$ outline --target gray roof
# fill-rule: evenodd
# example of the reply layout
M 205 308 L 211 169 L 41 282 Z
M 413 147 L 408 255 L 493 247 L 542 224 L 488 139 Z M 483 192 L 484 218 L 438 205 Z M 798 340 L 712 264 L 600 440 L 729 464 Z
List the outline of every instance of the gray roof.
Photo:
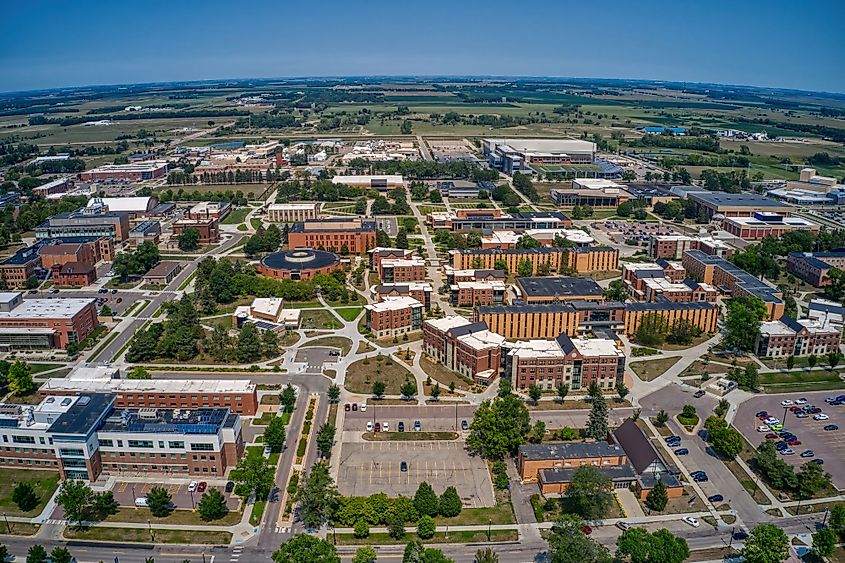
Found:
M 623 448 L 630 462 L 634 467 L 638 474 L 642 472 L 655 461 L 664 462 L 651 441 L 637 425 L 635 421 L 627 419 L 612 433 L 615 442 Z
M 725 206 L 741 206 L 756 209 L 762 207 L 775 207 L 779 208 L 792 207 L 782 202 L 773 200 L 761 195 L 756 194 L 742 193 L 734 194 L 720 191 L 706 192 L 694 192 L 689 194 L 690 198 L 716 207 Z
M 594 442 L 572 442 L 553 444 L 529 444 L 519 446 L 519 452 L 525 460 L 581 459 L 595 457 L 605 457 L 625 455 L 624 451 L 620 446 L 601 441 Z
M 543 297 L 593 295 L 603 295 L 603 290 L 592 278 L 568 277 L 523 277 L 515 279 L 526 297 Z
M 579 468 L 557 468 L 541 469 L 538 471 L 540 483 L 570 483 L 575 472 Z M 622 465 L 606 466 L 594 466 L 613 481 L 621 480 L 626 482 L 635 480 L 637 476 L 636 472 L 630 462 Z
M 758 297 L 767 303 L 782 303 L 782 299 L 775 294 L 781 293 L 778 289 L 761 280 L 725 259 L 717 256 L 711 256 L 699 250 L 690 250 L 685 252 L 685 255 L 705 264 L 712 264 L 731 274 L 735 279 L 736 285 L 742 288 L 750 294 L 754 296 Z
M 58 417 L 49 429 L 49 433 L 67 434 L 88 435 L 95 430 L 99 422 L 111 409 L 114 399 L 114 395 L 102 393 L 95 393 L 80 396 L 72 406 Z

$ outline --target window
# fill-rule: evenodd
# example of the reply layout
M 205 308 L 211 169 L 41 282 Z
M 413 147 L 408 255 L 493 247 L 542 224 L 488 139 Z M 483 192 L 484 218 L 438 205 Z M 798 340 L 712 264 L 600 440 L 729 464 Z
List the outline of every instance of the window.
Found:
M 83 456 L 84 454 L 83 450 L 81 449 L 64 448 L 60 448 L 59 453 L 61 457 L 70 456 Z
M 11 440 L 15 443 L 30 444 L 35 444 L 35 436 L 21 436 L 13 435 Z
M 168 447 L 172 449 L 184 449 L 184 442 L 182 441 L 169 441 L 168 443 Z
M 191 451 L 213 451 L 214 448 L 213 444 L 207 443 L 191 443 L 190 446 Z
M 100 439 L 98 444 L 102 447 L 113 447 L 113 440 L 109 439 Z
M 127 440 L 128 447 L 133 448 L 153 448 L 153 440 Z

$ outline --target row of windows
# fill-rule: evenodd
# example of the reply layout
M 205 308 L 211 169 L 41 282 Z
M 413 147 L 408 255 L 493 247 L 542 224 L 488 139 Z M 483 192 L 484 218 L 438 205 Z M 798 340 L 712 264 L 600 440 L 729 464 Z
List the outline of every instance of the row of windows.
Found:
M 154 448 L 156 443 L 152 440 L 127 440 L 127 447 L 134 448 Z M 185 445 L 184 441 L 167 441 L 167 447 L 171 449 L 184 449 Z M 114 447 L 115 440 L 109 439 L 100 439 L 98 444 L 102 447 Z M 210 447 L 194 448 L 195 444 L 191 444 L 192 449 L 213 449 L 213 445 L 209 444 L 202 445 Z M 165 449 L 165 441 L 159 440 L 157 443 L 158 449 Z M 123 440 L 116 439 L 117 447 L 122 448 L 123 446 Z
M 162 453 L 158 454 L 154 453 L 138 452 L 137 454 L 134 452 L 121 452 L 104 452 L 102 456 L 111 458 L 120 457 L 124 457 L 135 458 L 136 456 L 140 459 L 177 459 L 177 457 L 182 460 L 187 459 L 187 453 L 168 453 L 170 454 Z M 200 455 L 194 454 L 191 458 L 195 461 L 216 461 L 216 455 Z
M 188 466 L 184 465 L 179 466 L 169 465 L 164 465 L 160 467 L 156 464 L 148 465 L 143 465 L 131 464 L 131 471 L 145 471 L 149 470 L 154 471 L 160 471 L 168 473 L 173 472 L 188 472 L 189 470 Z M 105 468 L 115 470 L 121 470 L 125 471 L 130 469 L 130 465 L 128 464 L 109 463 L 104 465 Z M 202 473 L 217 473 L 217 467 L 210 467 L 210 471 L 208 467 L 202 467 L 201 469 Z
M 27 459 L 17 458 L 0 458 L 0 465 L 34 465 L 57 466 L 58 462 L 54 460 Z

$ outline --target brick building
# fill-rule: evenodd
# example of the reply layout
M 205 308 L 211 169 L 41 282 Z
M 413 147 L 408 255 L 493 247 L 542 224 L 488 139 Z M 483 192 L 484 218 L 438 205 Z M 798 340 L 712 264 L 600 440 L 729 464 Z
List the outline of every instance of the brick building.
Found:
M 689 322 L 695 327 L 705 333 L 716 333 L 719 310 L 717 304 L 704 302 L 691 302 L 675 303 L 668 301 L 661 301 L 656 303 L 629 303 L 625 305 L 625 334 L 630 337 L 636 333 L 645 315 L 656 314 L 664 320 L 666 329 L 670 330 L 681 320 Z
M 807 319 L 795 320 L 787 316 L 783 316 L 778 320 L 761 323 L 760 332 L 755 343 L 755 354 L 762 357 L 805 356 L 810 355 L 823 356 L 831 352 L 838 352 L 841 341 L 842 325 L 832 324 L 821 319 Z
M 657 259 L 681 259 L 686 250 L 700 250 L 706 254 L 726 258 L 730 257 L 734 251 L 726 242 L 710 237 L 691 237 L 684 235 L 650 235 L 648 253 L 650 257 Z
M 573 392 L 586 389 L 594 382 L 603 390 L 610 391 L 623 381 L 625 364 L 625 355 L 614 340 L 599 338 L 590 339 L 582 338 L 573 339 L 564 333 L 552 340 L 528 340 L 504 343 L 505 352 L 504 373 L 509 377 L 514 387 L 523 391 L 534 383 L 544 390 L 553 390 L 561 383 L 566 383 Z
M 446 279 L 446 283 L 450 285 L 458 282 L 467 281 L 488 281 L 486 282 L 498 281 L 504 283 L 507 279 L 507 275 L 503 270 L 481 269 L 472 269 L 456 270 L 447 264 L 444 268 Z
M 504 338 L 488 330 L 485 323 L 473 322 L 461 316 L 449 316 L 439 319 L 431 319 L 423 322 L 423 351 L 429 356 L 449 369 L 470 378 L 476 383 L 489 384 L 498 374 L 501 361 L 501 347 L 504 342 Z
M 431 304 L 431 296 L 433 289 L 429 283 L 415 282 L 406 282 L 402 283 L 385 283 L 371 287 L 371 293 L 375 302 L 381 302 L 390 297 L 410 297 L 422 303 L 425 309 L 429 311 Z
M 796 230 L 808 231 L 816 234 L 821 230 L 819 225 L 801 217 L 785 217 L 776 213 L 755 212 L 751 217 L 726 217 L 721 224 L 723 230 L 735 236 L 745 240 L 759 240 L 769 237 L 779 237 L 788 232 Z
M 52 275 L 55 285 L 62 287 L 83 287 L 93 284 L 97 278 L 96 268 L 91 264 L 76 262 L 68 262 L 62 265 L 58 264 L 52 268 Z
M 198 231 L 200 244 L 209 244 L 219 241 L 219 220 L 213 217 L 201 218 L 193 218 L 186 217 L 172 222 L 173 238 L 177 240 L 186 229 L 194 229 Z
M 64 348 L 70 343 L 78 343 L 88 336 L 98 324 L 95 300 L 91 298 L 23 299 L 21 294 L 17 292 L 0 293 L 0 350 L 13 350 L 24 349 L 43 350 L 57 348 Z
M 477 305 L 488 305 L 503 304 L 506 290 L 505 284 L 499 281 L 460 281 L 450 285 L 450 301 L 453 305 L 469 307 Z
M 288 244 L 291 249 L 304 248 L 323 249 L 333 252 L 343 252 L 344 248 L 349 254 L 362 254 L 375 246 L 376 222 L 371 219 L 356 219 L 337 218 L 333 219 L 316 219 L 294 224 L 290 229 L 288 237 Z
M 410 260 L 414 258 L 414 250 L 382 247 L 378 247 L 368 250 L 367 252 L 369 260 L 369 269 L 376 271 L 380 271 L 380 267 L 382 260 L 392 260 L 399 259 Z
M 845 271 L 845 252 L 837 251 L 835 252 L 818 252 L 814 253 L 796 252 L 790 252 L 787 257 L 787 271 L 816 287 L 825 287 L 830 285 L 829 272 L 834 268 Z
M 383 301 L 365 306 L 366 318 L 366 327 L 378 338 L 397 337 L 422 329 L 423 304 L 410 297 L 387 297 Z
M 379 263 L 378 269 L 380 278 L 383 283 L 419 282 L 425 280 L 427 274 L 425 261 L 421 259 L 382 259 Z
M 559 276 L 557 277 L 524 277 L 516 278 L 516 292 L 524 303 L 552 303 L 562 301 L 583 300 L 604 301 L 603 289 L 596 282 L 589 278 L 567 277 Z
M 55 266 L 61 266 L 68 263 L 79 263 L 93 266 L 97 261 L 97 252 L 94 244 L 88 243 L 60 243 L 58 244 L 50 244 L 42 246 L 38 251 L 41 258 L 41 264 L 46 269 L 51 269 Z

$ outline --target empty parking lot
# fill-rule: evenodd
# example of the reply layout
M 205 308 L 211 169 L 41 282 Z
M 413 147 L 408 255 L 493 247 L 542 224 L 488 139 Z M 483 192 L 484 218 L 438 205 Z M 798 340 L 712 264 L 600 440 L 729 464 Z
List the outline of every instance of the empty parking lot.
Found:
M 840 489 L 845 488 L 845 466 L 842 462 L 845 457 L 845 405 L 831 406 L 824 402 L 825 397 L 841 395 L 843 391 L 824 391 L 808 393 L 767 395 L 756 396 L 743 403 L 738 410 L 734 424 L 755 448 L 765 439 L 765 432 L 757 432 L 757 427 L 764 424 L 754 415 L 760 411 L 767 411 L 770 415 L 783 420 L 784 428 L 796 435 L 801 444 L 792 448 L 796 454 L 780 457 L 793 466 L 798 466 L 812 459 L 816 458 L 824 460 L 823 468 L 831 474 L 833 485 Z M 808 402 L 822 409 L 830 418 L 825 421 L 817 421 L 810 417 L 799 419 L 790 411 L 784 416 L 785 409 L 780 403 L 785 399 L 793 400 L 799 397 L 806 398 Z M 799 454 L 808 449 L 815 451 L 815 458 L 800 458 Z M 839 426 L 839 430 L 831 431 L 823 431 L 824 425 L 835 424 Z
M 338 482 L 338 489 L 343 495 L 364 496 L 382 492 L 393 498 L 398 495 L 413 496 L 421 482 L 427 481 L 439 495 L 449 486 L 454 486 L 466 507 L 492 506 L 496 503 L 491 480 L 485 463 L 480 457 L 467 455 L 462 442 L 433 441 L 429 442 L 381 442 L 343 443 Z M 407 463 L 407 471 L 402 472 L 400 466 L 403 461 Z

